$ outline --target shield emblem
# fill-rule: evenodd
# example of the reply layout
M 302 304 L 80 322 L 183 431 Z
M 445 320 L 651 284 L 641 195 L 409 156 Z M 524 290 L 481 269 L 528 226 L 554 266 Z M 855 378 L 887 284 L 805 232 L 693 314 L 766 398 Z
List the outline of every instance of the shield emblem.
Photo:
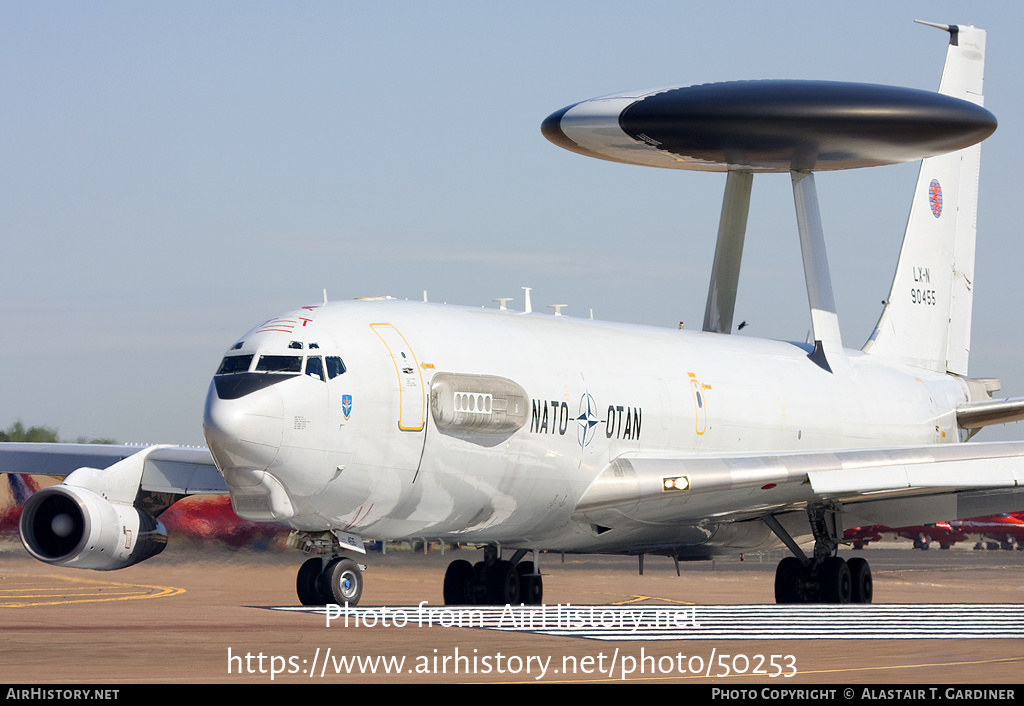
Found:
M 350 417 L 352 409 L 352 396 L 347 394 L 342 396 L 342 408 L 344 419 L 348 420 Z

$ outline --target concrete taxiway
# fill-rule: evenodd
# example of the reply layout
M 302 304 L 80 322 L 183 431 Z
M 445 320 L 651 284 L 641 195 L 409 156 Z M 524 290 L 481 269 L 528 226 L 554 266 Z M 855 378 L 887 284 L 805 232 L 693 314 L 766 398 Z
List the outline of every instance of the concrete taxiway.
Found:
M 886 639 L 689 639 L 682 625 L 679 638 L 605 640 L 536 633 L 438 625 L 455 619 L 437 612 L 435 625 L 418 625 L 416 607 L 442 609 L 441 579 L 453 552 L 368 554 L 362 606 L 388 607 L 393 624 L 396 606 L 408 606 L 400 625 L 345 627 L 339 620 L 327 627 L 323 615 L 269 609 L 295 605 L 294 576 L 302 557 L 298 553 L 205 552 L 173 545 L 159 557 L 127 570 L 103 573 L 54 568 L 31 560 L 13 543 L 0 552 L 0 683 L 132 683 L 539 682 L 687 681 L 716 679 L 724 685 L 819 683 L 1017 683 L 1024 665 L 1024 638 L 907 639 L 896 627 Z M 565 557 L 546 555 L 542 558 L 547 606 L 625 606 L 696 611 L 699 620 L 703 605 L 748 604 L 751 617 L 770 611 L 777 555 L 682 565 L 679 578 L 670 559 L 647 557 L 644 576 L 638 575 L 635 557 Z M 930 604 L 1024 604 L 1024 552 L 951 550 L 871 549 L 856 553 L 870 559 L 875 578 L 875 604 L 907 604 L 907 614 L 940 615 Z M 481 553 L 464 549 L 459 555 L 476 562 Z

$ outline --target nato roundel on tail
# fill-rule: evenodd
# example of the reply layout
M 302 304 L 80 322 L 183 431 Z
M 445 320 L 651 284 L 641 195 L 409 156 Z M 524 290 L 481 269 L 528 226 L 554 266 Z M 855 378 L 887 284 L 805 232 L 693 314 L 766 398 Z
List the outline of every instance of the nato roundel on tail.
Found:
M 675 88 L 643 94 L 632 93 L 584 101 L 551 114 L 543 123 L 541 132 L 552 142 L 571 151 L 603 159 L 641 165 L 722 172 L 731 166 L 754 172 L 770 172 L 838 170 L 906 162 L 955 151 L 980 142 L 994 132 L 998 123 L 992 113 L 976 103 L 929 91 L 881 85 L 823 81 L 765 80 L 727 82 Z

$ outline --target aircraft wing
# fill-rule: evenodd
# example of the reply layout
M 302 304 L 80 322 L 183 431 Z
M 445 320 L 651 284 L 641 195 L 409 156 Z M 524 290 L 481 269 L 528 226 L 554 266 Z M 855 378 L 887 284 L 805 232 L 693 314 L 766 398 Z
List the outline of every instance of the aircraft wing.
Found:
M 883 525 L 898 526 L 970 517 L 1024 508 L 1024 442 L 997 442 L 749 455 L 685 457 L 621 456 L 611 463 L 587 489 L 577 506 L 576 515 L 602 527 L 644 526 L 756 519 L 769 514 L 782 514 L 818 503 L 842 507 L 845 526 Z
M 144 491 L 172 493 L 176 495 L 211 494 L 227 494 L 227 488 L 207 449 L 199 447 L 158 446 L 153 447 L 118 445 L 42 443 L 0 443 L 0 473 L 32 474 L 65 477 L 80 468 L 106 469 L 123 460 L 145 452 L 140 489 Z

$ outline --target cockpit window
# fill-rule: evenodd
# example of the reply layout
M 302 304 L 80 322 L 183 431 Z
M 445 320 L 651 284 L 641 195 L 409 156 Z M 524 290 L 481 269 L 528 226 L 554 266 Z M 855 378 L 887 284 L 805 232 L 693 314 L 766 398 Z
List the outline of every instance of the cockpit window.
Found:
M 342 359 L 342 358 L 335 356 L 328 356 L 325 358 L 328 377 L 332 379 L 346 372 L 346 368 Z
M 322 381 L 325 381 L 321 357 L 309 356 L 306 361 L 305 374 L 316 378 Z
M 253 355 L 237 355 L 235 356 L 229 356 L 225 357 L 216 373 L 218 375 L 234 374 L 247 372 L 251 363 Z
M 302 373 L 302 356 L 270 355 L 262 355 L 256 366 L 255 370 L 261 372 L 292 373 Z
M 302 342 L 296 341 L 291 341 L 288 345 L 288 349 L 295 349 L 302 350 L 303 346 Z

